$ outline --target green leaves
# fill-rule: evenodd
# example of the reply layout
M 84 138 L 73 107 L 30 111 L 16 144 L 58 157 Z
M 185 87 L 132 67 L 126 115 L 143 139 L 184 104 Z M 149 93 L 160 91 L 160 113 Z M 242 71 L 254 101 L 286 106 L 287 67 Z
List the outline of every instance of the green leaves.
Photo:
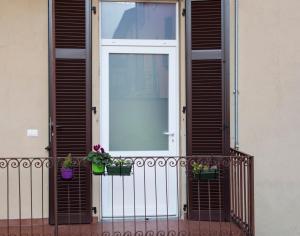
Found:
M 129 160 L 117 159 L 113 161 L 109 164 L 112 166 L 132 166 L 132 164 Z
M 202 171 L 204 170 L 208 170 L 209 168 L 209 166 L 208 165 L 204 165 L 196 162 L 192 164 L 192 171 L 194 174 L 198 174 Z
M 110 157 L 109 153 L 105 153 L 105 152 L 103 153 L 91 151 L 88 155 L 86 159 L 86 160 L 91 162 L 97 165 L 104 164 L 102 165 L 106 165 L 111 162 L 111 155 Z
M 63 167 L 67 169 L 71 169 L 73 167 L 73 163 L 71 153 L 69 153 L 65 159 L 63 163 Z

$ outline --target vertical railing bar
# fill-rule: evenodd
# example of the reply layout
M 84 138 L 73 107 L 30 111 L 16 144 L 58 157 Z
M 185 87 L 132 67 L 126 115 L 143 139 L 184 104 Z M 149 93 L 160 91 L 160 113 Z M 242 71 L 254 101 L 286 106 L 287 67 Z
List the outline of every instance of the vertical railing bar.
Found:
M 31 236 L 33 233 L 33 206 L 32 208 L 33 202 L 33 198 L 32 200 L 33 196 L 32 191 L 33 191 L 32 184 L 32 169 L 33 159 L 32 162 L 29 160 L 30 166 L 30 216 L 31 232 Z
M 229 235 L 231 236 L 232 234 L 232 219 L 234 204 L 234 189 L 233 191 L 234 187 L 234 176 L 233 171 L 234 173 L 234 168 L 233 161 L 234 163 L 234 159 L 231 155 L 229 162 L 230 162 L 229 167 L 230 165 L 230 186 L 231 190 L 230 188 L 231 193 L 230 198 L 231 205 L 230 206 L 230 210 L 229 221 L 230 219 L 229 226 L 230 233 Z
M 235 179 L 234 177 L 235 183 L 235 218 L 239 217 L 238 216 L 238 189 L 237 191 L 238 187 L 238 168 L 237 164 L 238 158 L 236 158 L 235 163 Z
M 250 168 L 251 182 L 250 186 L 251 190 L 250 195 L 251 193 L 250 197 L 252 198 L 250 198 L 251 208 L 250 207 L 251 211 L 251 233 L 253 236 L 255 235 L 255 231 L 254 218 L 255 217 L 254 212 L 254 161 L 253 157 L 251 157 L 251 161 L 250 164 L 251 162 Z
M 68 193 L 67 191 L 68 201 L 68 235 L 71 236 L 71 225 L 70 227 L 71 223 L 71 214 L 70 199 L 70 187 L 68 182 L 67 185 Z
M 250 166 L 251 164 L 249 160 L 248 169 L 248 215 L 249 213 L 248 218 L 248 222 L 249 220 L 248 225 L 250 231 L 251 229 L 251 186 L 250 188 L 251 182 L 251 168 Z
M 240 162 L 241 175 L 240 178 L 240 188 L 241 194 L 240 192 L 241 198 L 241 217 L 240 215 L 241 219 L 241 224 L 243 225 L 244 220 L 243 219 L 244 212 L 243 207 L 244 206 L 243 201 L 244 200 L 243 195 L 243 178 L 244 174 L 243 169 L 243 163 L 244 163 L 242 159 Z
M 179 234 L 180 230 L 180 219 L 181 215 L 180 202 L 181 198 L 180 200 L 179 190 L 180 192 L 179 187 L 179 173 L 178 175 L 179 169 L 179 165 L 178 165 L 180 160 L 180 156 L 177 163 L 175 163 L 176 173 L 176 184 L 177 200 L 177 215 L 178 213 L 177 222 L 178 220 L 177 225 L 177 234 Z
M 125 234 L 125 198 L 124 183 L 124 176 L 122 176 L 122 196 L 123 200 L 122 205 L 123 203 L 123 210 L 122 208 L 123 212 L 123 219 L 122 217 L 123 221 L 123 234 Z
M 58 204 L 57 199 L 58 195 L 57 190 L 57 167 L 58 169 L 57 157 L 54 157 L 53 159 L 54 175 L 54 204 L 55 220 L 55 227 L 54 232 L 55 236 L 58 236 L 59 232 L 58 231 L 58 206 L 57 206 Z
M 112 235 L 114 235 L 114 190 L 113 185 L 114 187 L 114 183 L 113 179 L 114 181 L 114 176 L 113 175 L 111 176 L 112 180 Z
M 103 184 L 102 175 L 100 175 L 100 187 L 101 185 L 100 192 L 100 198 L 101 196 L 100 203 L 99 216 L 100 220 L 101 230 L 101 236 L 103 235 L 103 218 L 102 220 L 103 214 L 103 203 L 102 205 L 103 197 Z
M 230 157 L 229 164 L 230 182 L 230 217 L 232 213 L 233 203 L 233 168 L 232 161 L 232 157 Z
M 10 228 L 10 222 L 9 224 L 10 216 L 10 211 L 9 213 L 10 205 L 9 194 L 10 190 L 9 185 L 10 184 L 9 181 L 9 161 L 6 160 L 7 168 L 7 179 L 6 177 L 7 181 L 7 236 L 9 236 Z
M 243 166 L 244 172 L 244 179 L 243 190 L 244 194 L 243 192 L 244 198 L 244 221 L 246 227 L 247 224 L 247 210 L 248 212 L 247 206 L 247 202 L 246 187 L 247 182 L 246 181 L 246 173 L 247 175 L 246 168 L 246 160 Z
M 186 157 L 185 162 L 185 167 L 184 165 L 185 173 L 185 178 L 187 182 L 186 186 L 185 187 L 186 192 L 187 206 L 187 222 L 188 232 L 188 236 L 190 236 L 191 232 L 190 234 L 190 215 L 191 217 L 190 208 L 190 200 L 189 196 L 190 188 L 187 188 L 187 186 L 190 186 L 191 188 L 191 182 L 189 172 L 189 161 Z
M 209 206 L 208 204 L 209 210 L 209 235 L 211 235 L 211 219 L 212 221 L 211 212 L 211 195 L 210 184 L 210 180 L 207 180 L 208 188 L 208 196 Z
M 154 182 L 155 186 L 155 217 L 156 229 L 156 233 L 158 233 L 158 207 L 157 192 L 157 165 L 156 167 L 157 162 L 156 164 L 157 159 L 154 159 L 154 178 L 155 184 Z
M 167 218 L 167 233 L 169 233 L 169 205 L 168 202 L 169 204 L 168 200 L 169 202 L 168 191 L 168 169 L 167 171 L 168 165 L 167 167 L 168 163 L 167 159 L 165 159 L 165 182 L 166 186 L 165 184 L 166 188 L 165 190 L 166 192 L 166 202 Z
M 146 203 L 147 205 L 146 189 L 146 160 L 147 160 L 145 157 L 144 162 L 143 168 L 144 174 L 144 211 L 145 217 L 144 219 L 145 233 L 147 233 L 147 211 L 146 206 L 147 208 Z
M 79 199 L 79 220 L 80 224 L 79 229 L 79 235 L 81 236 L 82 231 L 81 227 L 82 223 L 82 212 L 81 197 L 81 163 L 82 159 L 77 159 L 78 166 L 79 178 L 79 195 L 78 193 Z
M 20 168 L 21 164 L 21 161 L 18 160 L 18 187 L 19 203 L 19 235 L 21 236 L 21 232 L 22 230 L 21 228 L 22 224 L 21 220 L 22 214 L 21 216 L 22 212 L 21 193 L 21 172 Z
M 197 184 L 198 200 L 198 229 L 199 233 L 198 231 L 199 235 L 203 234 L 201 232 L 201 207 L 200 192 L 200 177 L 198 177 L 197 180 Z
M 236 214 L 235 216 L 237 221 L 239 217 L 239 190 L 238 192 L 239 184 L 239 161 L 237 157 L 236 164 L 236 175 L 235 180 L 236 178 L 236 186 L 235 190 L 236 194 Z
M 41 180 L 42 184 L 42 197 L 41 195 L 42 199 L 42 235 L 44 236 L 44 229 L 45 231 L 44 226 L 44 161 L 41 160 L 42 176 Z
M 237 170 L 236 175 L 236 194 L 237 198 L 236 213 L 236 220 L 239 221 L 239 210 L 240 210 L 239 208 L 240 204 L 239 206 L 240 202 L 239 189 L 239 176 L 240 172 L 239 165 L 239 158 L 237 158 L 236 165 Z
M 238 168 L 239 170 L 238 182 L 239 184 L 238 188 L 239 202 L 239 212 L 238 210 L 239 218 L 239 224 L 241 223 L 242 207 L 242 196 L 241 181 L 242 170 L 241 167 L 241 159 L 239 158 Z
M 221 230 L 222 226 L 222 208 L 221 193 L 222 195 L 221 190 L 221 166 L 220 161 L 216 162 L 218 163 L 217 166 L 217 170 L 219 171 L 218 176 L 218 187 L 219 203 L 219 234 L 221 234 L 222 228 Z M 224 169 L 226 168 L 224 167 L 223 167 Z M 224 207 L 225 209 L 225 206 Z
M 134 236 L 136 233 L 136 194 L 135 190 L 136 192 L 135 183 L 135 162 L 133 165 L 133 195 L 134 211 Z

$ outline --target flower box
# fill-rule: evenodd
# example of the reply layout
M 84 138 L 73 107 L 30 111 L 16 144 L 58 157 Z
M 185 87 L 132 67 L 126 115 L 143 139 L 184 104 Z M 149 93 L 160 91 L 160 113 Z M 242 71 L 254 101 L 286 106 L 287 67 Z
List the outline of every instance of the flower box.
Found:
M 194 177 L 197 179 L 202 180 L 214 180 L 218 178 L 219 176 L 219 170 L 217 169 L 210 169 L 206 170 L 202 170 L 198 173 L 194 173 Z
M 132 165 L 117 166 L 111 165 L 109 165 L 105 168 L 107 168 L 107 173 L 108 175 L 112 175 L 129 176 L 131 174 L 132 166 Z

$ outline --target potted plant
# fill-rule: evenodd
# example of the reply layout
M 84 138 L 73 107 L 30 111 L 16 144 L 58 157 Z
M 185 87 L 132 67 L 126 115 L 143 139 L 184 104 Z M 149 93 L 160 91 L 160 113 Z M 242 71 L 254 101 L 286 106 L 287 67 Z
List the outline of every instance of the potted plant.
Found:
M 87 157 L 86 160 L 90 161 L 92 164 L 92 171 L 94 175 L 101 175 L 105 173 L 105 167 L 111 160 L 111 156 L 109 155 L 110 154 L 105 152 L 104 148 L 100 146 L 100 144 L 93 146 L 93 151 L 90 152 Z
M 132 163 L 128 160 L 116 159 L 107 165 L 107 174 L 110 175 L 114 175 L 129 176 L 131 173 L 132 167 Z
M 62 179 L 67 180 L 68 180 L 72 179 L 73 175 L 73 163 L 71 155 L 71 154 L 70 152 L 64 160 L 62 164 L 62 166 L 60 170 Z
M 219 175 L 219 171 L 217 167 L 218 166 L 210 166 L 203 164 L 201 164 L 196 162 L 192 164 L 192 172 L 195 178 L 202 180 L 212 180 L 217 179 Z

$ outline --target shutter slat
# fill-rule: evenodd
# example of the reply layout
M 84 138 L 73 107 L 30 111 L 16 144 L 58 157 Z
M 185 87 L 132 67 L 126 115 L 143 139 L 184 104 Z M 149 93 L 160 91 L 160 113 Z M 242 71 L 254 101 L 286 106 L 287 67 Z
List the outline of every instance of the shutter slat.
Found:
M 191 20 L 192 38 L 192 50 L 211 49 L 221 49 L 222 40 L 221 13 L 221 0 L 208 0 L 206 1 L 192 1 L 191 6 L 191 14 L 192 22 Z
M 221 150 L 220 143 L 222 144 L 223 140 L 223 134 L 222 130 L 223 126 L 222 119 L 223 112 L 222 107 L 222 64 L 221 60 L 194 60 L 192 63 L 192 101 L 191 105 L 192 113 L 192 136 L 193 142 L 191 147 L 193 155 L 210 154 L 221 154 L 219 151 Z M 213 77 L 215 84 L 209 91 L 201 82 L 204 77 L 206 82 L 208 76 Z M 210 123 L 212 128 L 206 127 L 202 128 L 199 126 L 194 127 L 195 123 L 205 124 Z M 200 140 L 205 140 L 207 141 L 205 143 L 210 145 L 204 150 L 202 149 L 203 145 Z M 214 133 L 214 139 L 207 140 L 205 138 L 212 135 L 212 130 Z M 219 117 L 219 120 L 211 119 L 214 117 Z M 205 67 L 204 71 L 200 70 Z M 211 110 L 211 114 L 207 112 Z M 201 115 L 205 113 L 205 117 Z
M 85 18 L 86 20 L 85 11 L 85 0 L 79 0 L 78 1 L 72 0 L 68 1 L 62 0 L 55 0 L 55 27 L 56 33 L 55 37 L 56 43 L 56 48 L 79 48 L 84 49 L 86 41 L 85 36 Z

